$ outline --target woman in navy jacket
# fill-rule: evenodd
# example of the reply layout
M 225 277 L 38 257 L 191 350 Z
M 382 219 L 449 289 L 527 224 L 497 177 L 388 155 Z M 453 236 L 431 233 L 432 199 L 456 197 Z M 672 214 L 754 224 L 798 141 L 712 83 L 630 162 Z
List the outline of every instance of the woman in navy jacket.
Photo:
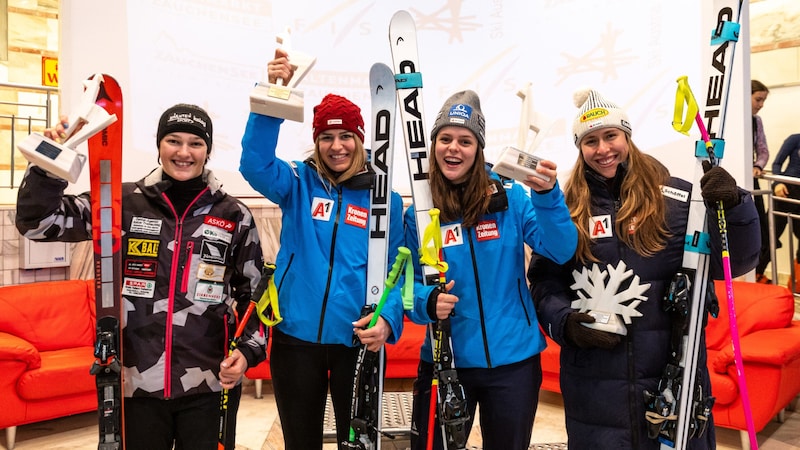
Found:
M 575 95 L 580 110 L 573 124 L 575 143 L 580 152 L 565 190 L 566 201 L 578 229 L 579 241 L 575 258 L 566 264 L 559 266 L 535 255 L 529 269 L 532 292 L 544 330 L 561 346 L 560 378 L 570 449 L 659 449 L 659 441 L 649 438 L 644 391 L 659 393 L 658 384 L 670 357 L 673 322 L 662 301 L 673 278 L 682 266 L 692 184 L 670 176 L 666 168 L 653 158 L 641 152 L 630 138 L 632 128 L 624 111 L 595 91 L 585 91 Z M 751 194 L 737 187 L 734 179 L 720 167 L 713 167 L 701 179 L 702 197 L 708 205 L 723 201 L 727 218 L 733 276 L 739 276 L 754 268 L 757 262 L 759 247 L 759 223 Z M 584 326 L 596 321 L 592 314 L 578 312 L 573 302 L 584 296 L 587 285 L 593 298 L 614 298 L 630 320 L 617 333 Z M 710 274 L 716 278 L 722 277 L 720 238 L 715 215 L 708 223 L 711 247 Z M 690 440 L 689 449 L 714 448 L 715 434 L 711 418 L 702 437 Z M 698 360 L 704 392 L 710 393 L 703 339 Z
M 329 386 L 335 414 L 338 442 L 348 441 L 353 378 L 358 350 L 354 343 L 354 329 L 361 343 L 376 352 L 386 342 L 395 343 L 402 331 L 403 307 L 396 289 L 390 296 L 375 326 L 364 330 L 373 314 L 358 320 L 366 300 L 370 191 L 375 174 L 369 166 L 364 145 L 364 124 L 359 107 L 340 95 L 327 94 L 314 109 L 313 129 L 314 151 L 306 161 L 287 162 L 275 157 L 279 131 L 283 119 L 251 113 L 242 142 L 240 171 L 252 187 L 282 208 L 282 228 L 275 275 L 283 320 L 274 328 L 269 360 L 276 400 L 287 450 L 321 449 L 326 396 Z M 403 243 L 402 201 L 398 193 L 392 193 L 389 235 L 389 257 L 392 262 Z M 273 84 L 277 78 L 289 81 L 293 72 L 285 53 L 278 49 L 275 59 L 268 64 L 268 77 Z
M 425 324 L 451 316 L 453 353 L 459 379 L 464 387 L 470 417 L 474 417 L 476 406 L 480 404 L 481 428 L 484 449 L 528 449 L 542 377 L 539 353 L 544 349 L 545 343 L 525 280 L 525 244 L 558 263 L 566 262 L 574 253 L 577 236 L 556 180 L 556 164 L 543 160 L 537 170 L 550 181 L 531 176 L 523 183 L 536 192 L 530 193 L 519 184 L 504 185 L 487 173 L 483 152 L 485 141 L 485 124 L 477 93 L 464 90 L 451 96 L 444 104 L 435 121 L 431 134 L 430 186 L 434 205 L 441 213 L 443 260 L 448 263 L 446 293 L 441 288 L 422 285 L 422 274 L 417 265 L 415 288 L 415 309 L 408 313 L 413 322 Z M 414 387 L 412 449 L 425 448 L 431 381 L 433 374 L 431 340 L 427 337 L 421 349 L 421 359 Z M 420 248 L 413 205 L 406 212 L 406 240 L 410 249 Z M 441 449 L 440 426 L 436 425 L 434 443 Z M 465 428 L 468 434 L 472 424 L 470 419 Z

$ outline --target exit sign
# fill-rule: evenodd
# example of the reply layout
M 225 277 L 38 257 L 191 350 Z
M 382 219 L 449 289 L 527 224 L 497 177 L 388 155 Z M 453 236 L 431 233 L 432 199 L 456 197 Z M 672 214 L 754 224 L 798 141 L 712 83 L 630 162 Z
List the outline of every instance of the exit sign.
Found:
M 42 59 L 42 85 L 47 86 L 58 87 L 58 58 L 43 56 Z

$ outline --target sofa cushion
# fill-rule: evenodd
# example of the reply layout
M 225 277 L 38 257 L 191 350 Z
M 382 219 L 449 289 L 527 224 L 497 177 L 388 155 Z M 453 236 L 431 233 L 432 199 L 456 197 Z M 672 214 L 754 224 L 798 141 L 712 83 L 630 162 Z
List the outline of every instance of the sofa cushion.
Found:
M 744 336 L 759 330 L 788 327 L 791 322 L 794 311 L 794 300 L 792 294 L 786 287 L 774 285 L 734 281 L 732 285 L 735 302 L 736 322 L 738 330 L 740 336 Z M 706 329 L 706 342 L 708 348 L 720 350 L 731 345 L 730 328 L 726 290 L 724 281 L 716 280 L 715 285 L 716 294 L 719 301 L 720 312 L 717 318 L 710 317 Z
M 57 397 L 82 393 L 95 390 L 95 380 L 89 371 L 95 359 L 92 346 L 75 348 L 41 353 L 42 364 L 40 368 L 25 372 L 18 381 L 17 390 L 20 397 L 26 400 L 45 400 Z
M 0 309 L 14 313 L 0 315 L 0 329 L 28 341 L 40 351 L 49 351 L 82 346 L 93 345 L 95 332 L 94 325 L 94 297 L 93 280 L 69 280 L 67 281 L 41 282 L 19 285 L 13 285 L 0 288 Z
M 712 396 L 716 397 L 715 405 L 727 405 L 733 402 L 739 397 L 738 382 L 736 379 L 730 377 L 727 372 L 720 372 L 713 368 L 709 367 L 709 376 L 712 386 Z M 718 352 L 710 349 L 708 352 L 709 361 L 714 360 Z

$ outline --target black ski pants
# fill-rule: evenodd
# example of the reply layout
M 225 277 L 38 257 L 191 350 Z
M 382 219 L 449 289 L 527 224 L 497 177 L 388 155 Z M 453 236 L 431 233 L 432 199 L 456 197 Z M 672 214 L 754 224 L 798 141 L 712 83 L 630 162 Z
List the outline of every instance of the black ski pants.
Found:
M 464 388 L 471 420 L 466 425 L 467 434 L 471 430 L 475 415 L 476 408 L 479 404 L 479 420 L 484 450 L 525 450 L 529 449 L 542 379 L 541 361 L 539 354 L 520 362 L 493 368 L 456 368 L 457 375 Z M 430 397 L 433 365 L 424 361 L 420 361 L 417 378 L 414 383 L 414 395 L 412 417 L 411 450 L 422 450 L 426 449 Z M 437 417 L 434 439 L 434 449 L 443 450 L 441 430 Z
M 347 441 L 349 432 L 354 373 L 359 348 L 341 345 L 315 344 L 293 338 L 273 327 L 270 360 L 270 366 L 275 400 L 283 431 L 285 446 L 285 450 L 307 450 L 322 449 L 323 420 L 328 390 L 330 391 L 335 416 L 338 444 Z
M 204 393 L 166 400 L 140 397 L 124 398 L 125 441 L 127 450 L 169 450 L 173 448 L 177 450 L 216 450 L 218 446 L 220 419 L 220 393 Z M 229 390 L 227 433 L 226 449 L 233 450 L 235 446 L 236 416 L 241 398 L 241 383 L 236 388 Z

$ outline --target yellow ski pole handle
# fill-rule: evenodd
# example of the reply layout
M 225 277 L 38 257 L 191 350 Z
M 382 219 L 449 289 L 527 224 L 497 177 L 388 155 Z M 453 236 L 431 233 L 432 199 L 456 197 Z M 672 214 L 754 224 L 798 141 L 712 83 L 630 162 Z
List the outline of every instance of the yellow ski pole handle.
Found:
M 396 285 L 399 280 L 402 267 L 409 262 L 410 254 L 410 250 L 405 247 L 399 247 L 397 255 L 385 282 L 385 287 L 380 300 L 376 307 L 376 309 L 370 322 L 366 328 L 372 328 L 377 322 L 377 320 L 390 292 Z

